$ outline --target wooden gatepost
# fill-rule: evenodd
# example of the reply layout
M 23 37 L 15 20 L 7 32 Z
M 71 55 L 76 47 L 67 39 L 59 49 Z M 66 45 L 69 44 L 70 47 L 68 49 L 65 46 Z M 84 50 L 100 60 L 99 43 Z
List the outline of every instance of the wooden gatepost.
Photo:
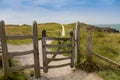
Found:
M 73 30 L 74 34 L 75 42 L 75 57 L 74 61 L 75 63 L 75 67 L 77 67 L 79 65 L 80 61 L 80 22 L 77 22 L 76 25 Z
M 4 21 L 0 21 L 0 35 L 1 41 L 2 51 L 2 55 L 3 67 L 4 75 L 10 74 L 8 73 L 10 72 L 14 72 L 16 71 L 25 69 L 34 67 L 35 73 L 35 77 L 38 78 L 40 77 L 40 68 L 39 57 L 38 42 L 38 36 L 37 27 L 37 23 L 35 20 L 33 23 L 32 31 L 32 35 L 28 35 L 14 36 L 16 35 L 12 36 L 7 36 L 5 30 L 5 25 Z M 8 49 L 7 40 L 22 40 L 25 39 L 32 39 L 33 41 L 33 50 L 18 52 L 19 51 L 13 52 L 8 52 Z M 24 55 L 29 54 L 30 54 L 33 53 L 34 57 L 34 64 L 30 65 L 19 66 L 11 67 L 9 65 L 9 60 L 11 57 Z

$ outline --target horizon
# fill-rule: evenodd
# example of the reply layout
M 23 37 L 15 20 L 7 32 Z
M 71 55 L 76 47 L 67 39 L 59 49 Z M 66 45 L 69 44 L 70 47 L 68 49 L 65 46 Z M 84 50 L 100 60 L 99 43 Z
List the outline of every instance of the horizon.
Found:
M 6 24 L 16 24 L 20 25 L 23 24 L 27 24 L 31 25 L 35 19 L 38 23 L 43 23 L 54 22 L 62 24 L 66 24 L 75 22 L 79 21 L 88 24 L 120 24 L 120 15 L 119 17 L 120 12 L 119 7 L 120 9 L 120 0 L 59 0 L 61 1 L 55 0 L 10 0 L 12 1 L 6 0 L 0 0 L 0 20 L 4 20 Z
M 96 25 L 94 26 L 99 25 L 120 25 L 120 24 L 110 24 L 112 23 L 108 24 L 90 24 L 82 22 L 79 23 L 82 23 L 90 25 Z M 19 24 L 10 24 L 12 23 L 8 24 L 5 23 L 5 25 L 21 25 L 19 26 L 24 25 L 32 25 L 33 21 L 31 24 L 25 24 L 27 23 Z M 52 23 L 61 24 L 63 23 L 53 22 L 48 22 L 38 23 L 37 21 L 37 24 L 41 24 Z M 72 24 L 73 23 L 77 23 L 78 21 L 77 22 L 65 23 L 62 25 Z M 5 22 L 4 19 L 3 21 Z

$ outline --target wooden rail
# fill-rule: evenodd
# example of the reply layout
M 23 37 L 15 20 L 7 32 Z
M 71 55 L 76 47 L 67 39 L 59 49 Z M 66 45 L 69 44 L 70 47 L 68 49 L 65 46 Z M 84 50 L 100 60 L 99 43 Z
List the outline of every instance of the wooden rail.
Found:
M 11 57 L 14 56 L 19 56 L 29 54 L 34 53 L 34 50 L 29 50 L 29 51 L 17 52 L 8 52 L 8 53 Z
M 66 40 L 70 40 L 70 38 L 61 38 L 49 37 L 45 37 L 46 40 L 64 40 L 65 41 Z
M 86 58 L 87 62 L 92 63 L 93 61 L 93 55 L 101 59 L 102 60 L 103 60 L 113 65 L 115 65 L 119 67 L 120 67 L 120 63 L 117 63 L 117 62 L 110 59 L 99 54 L 94 52 L 92 52 L 92 36 L 88 36 L 87 50 L 86 54 Z
M 58 51 L 54 52 L 50 51 L 46 51 L 46 54 L 60 54 L 67 53 L 71 53 L 71 50 L 67 51 Z
M 45 46 L 48 48 L 56 48 L 60 47 L 62 45 L 52 45 L 46 44 Z M 63 44 L 62 46 L 65 47 L 70 47 L 72 45 L 70 44 Z
M 53 61 L 59 61 L 64 60 L 71 59 L 71 57 L 68 57 L 64 58 L 53 58 L 55 59 L 48 58 L 48 60 Z
M 57 68 L 67 66 L 71 64 L 72 63 L 65 63 L 67 64 L 55 65 L 49 65 L 48 68 Z
M 93 52 L 92 53 L 93 55 L 101 59 L 102 60 L 103 60 L 109 63 L 117 66 L 120 67 L 120 63 L 117 63 L 117 62 L 110 59 L 106 57 L 100 55 L 100 54 Z
M 33 35 L 23 35 L 19 36 L 7 36 L 5 37 L 9 40 L 18 40 L 29 39 L 33 38 Z
M 33 68 L 35 66 L 33 65 L 26 65 L 22 66 L 18 66 L 12 67 L 8 70 L 11 72 L 14 72 L 19 70 L 23 70 L 29 68 Z

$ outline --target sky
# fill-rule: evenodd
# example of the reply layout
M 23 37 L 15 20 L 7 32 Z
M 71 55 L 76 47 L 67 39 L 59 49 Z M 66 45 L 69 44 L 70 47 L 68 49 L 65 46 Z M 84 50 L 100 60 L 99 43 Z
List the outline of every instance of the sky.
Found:
M 120 0 L 0 0 L 0 20 L 4 20 L 6 24 L 32 24 L 32 23 L 35 19 L 37 22 L 38 23 L 57 22 L 58 23 L 64 24 L 76 22 L 78 21 L 90 24 L 120 24 Z

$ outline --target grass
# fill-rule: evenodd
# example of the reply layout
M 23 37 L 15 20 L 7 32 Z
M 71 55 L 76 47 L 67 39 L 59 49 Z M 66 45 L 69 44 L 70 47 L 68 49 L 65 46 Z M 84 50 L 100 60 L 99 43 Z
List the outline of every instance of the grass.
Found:
M 14 25 L 6 25 L 5 30 L 6 28 L 6 35 L 12 35 L 16 36 L 21 35 L 28 35 L 32 34 L 32 27 L 31 27 L 28 25 L 21 25 L 23 26 L 16 25 L 12 26 Z M 28 44 L 32 42 L 32 40 L 30 39 L 26 39 L 24 40 L 8 40 L 8 43 L 16 45 L 24 44 Z
M 80 64 L 85 62 L 87 60 L 85 60 L 86 47 L 87 39 L 88 35 L 92 35 L 92 49 L 93 51 L 98 53 L 99 54 L 115 61 L 119 63 L 120 59 L 120 33 L 112 33 L 101 31 L 100 32 L 93 28 L 92 30 L 92 27 L 90 31 L 87 31 L 87 28 L 90 26 L 83 24 L 81 24 L 81 28 L 80 30 L 81 34 L 80 35 L 81 39 L 80 43 L 81 41 L 80 47 L 81 45 L 80 49 L 81 55 L 81 62 Z M 97 73 L 106 80 L 120 80 L 120 68 L 116 68 L 110 64 L 107 63 L 99 59 L 96 59 L 94 56 L 94 62 L 102 69 L 98 70 L 98 72 Z M 69 33 L 73 28 L 76 25 L 74 24 L 67 24 L 69 25 L 65 25 L 65 30 L 67 35 L 64 37 L 69 37 Z M 55 43 L 54 41 L 53 44 Z M 107 70 L 106 68 L 107 66 Z
M 30 44 L 32 41 L 32 39 L 25 39 L 23 40 L 8 40 L 7 42 L 11 44 L 16 45 L 26 44 Z
M 81 62 L 80 64 L 85 62 L 85 58 L 86 48 L 87 39 L 88 35 L 92 35 L 92 50 L 95 52 L 113 60 L 119 63 L 120 59 L 120 33 L 113 33 L 107 32 L 102 29 L 101 31 L 97 28 L 90 25 L 89 25 L 82 23 L 81 22 L 81 26 L 80 33 L 81 31 L 80 38 L 81 38 L 80 42 L 81 42 L 80 46 L 81 58 Z M 99 75 L 105 79 L 106 80 L 120 80 L 120 68 L 113 68 L 115 67 L 99 59 L 94 57 L 94 61 L 95 61 L 97 65 L 101 65 L 99 66 L 103 69 L 98 71 L 98 75 Z M 44 28 L 47 32 L 47 36 L 58 37 L 58 34 L 61 32 L 62 28 L 61 30 L 61 25 L 57 23 L 45 23 L 41 24 L 38 24 L 38 37 L 41 37 L 41 33 Z M 32 27 L 29 26 L 31 25 L 24 25 L 20 26 L 16 25 L 17 26 L 10 26 L 10 25 L 6 27 L 6 31 L 7 35 L 25 35 L 32 34 Z M 70 31 L 75 27 L 75 23 L 71 24 L 67 24 L 63 25 L 65 26 L 65 30 L 66 36 L 64 37 L 70 37 L 69 34 Z M 28 44 L 32 42 L 32 40 L 24 40 L 22 41 L 8 41 L 8 43 L 15 44 Z M 53 42 L 53 44 L 57 44 L 57 42 Z M 68 48 L 63 48 L 66 49 Z M 60 37 L 62 37 L 61 35 Z M 106 68 L 107 66 L 107 70 Z
M 32 27 L 29 25 L 24 24 L 24 25 L 19 26 L 21 25 L 6 25 L 5 30 L 6 28 L 6 35 L 15 35 L 13 36 L 18 35 L 31 35 L 32 33 Z M 38 36 L 40 39 L 42 31 L 44 28 L 47 32 L 48 36 L 57 37 L 57 35 L 61 32 L 62 28 L 61 30 L 61 25 L 57 23 L 44 23 L 42 24 L 38 24 Z M 30 39 L 26 39 L 24 40 L 9 40 L 8 43 L 16 45 L 24 44 L 28 44 L 32 42 L 32 40 Z
M 100 71 L 97 73 L 103 78 L 105 79 L 103 80 L 120 80 L 120 70 L 118 69 L 114 69 L 116 68 L 112 69 L 108 69 Z
M 0 80 L 27 80 L 27 74 L 25 72 L 21 71 L 14 72 L 10 72 L 6 75 L 3 75 L 2 67 L 0 67 Z M 10 58 L 9 61 L 9 66 L 11 67 L 18 66 L 19 65 L 17 61 L 16 61 L 12 58 Z
M 27 80 L 27 78 L 24 72 L 11 72 L 13 73 L 9 73 L 9 74 L 5 76 L 2 76 L 1 75 L 0 80 Z

